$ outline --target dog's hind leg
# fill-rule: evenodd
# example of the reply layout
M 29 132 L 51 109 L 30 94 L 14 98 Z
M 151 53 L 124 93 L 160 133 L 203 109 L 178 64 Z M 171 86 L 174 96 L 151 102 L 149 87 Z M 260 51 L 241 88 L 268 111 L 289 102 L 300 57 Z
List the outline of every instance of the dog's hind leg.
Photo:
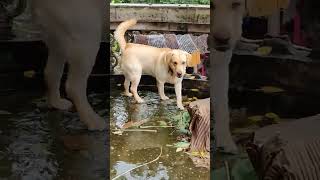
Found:
M 95 63 L 96 57 L 99 49 L 103 31 L 106 27 L 105 20 L 107 10 L 107 1 L 101 0 L 70 0 L 66 1 L 60 0 L 56 1 L 46 0 L 32 0 L 32 11 L 36 21 L 42 27 L 43 35 L 51 38 L 47 44 L 51 53 L 46 70 L 48 83 L 55 82 L 50 88 L 50 94 L 57 99 L 58 93 L 57 88 L 59 84 L 57 83 L 61 76 L 64 62 L 61 60 L 64 59 L 69 65 L 69 70 L 66 85 L 66 91 L 68 96 L 74 105 L 80 116 L 80 120 L 86 124 L 89 130 L 102 130 L 106 128 L 106 123 L 92 108 L 88 101 L 86 91 L 88 78 Z M 59 48 L 59 53 L 55 54 L 55 48 Z
M 141 73 L 134 75 L 131 79 L 131 87 L 130 89 L 134 97 L 138 104 L 139 103 L 143 103 L 144 101 L 138 94 L 138 93 L 137 89 L 140 82 L 141 77 L 142 73 Z
M 87 125 L 89 130 L 103 130 L 106 126 L 106 122 L 98 115 L 94 111 L 88 101 L 86 92 L 88 79 L 94 65 L 99 46 L 98 40 L 96 43 L 87 43 L 85 46 L 84 43 L 73 43 L 73 45 L 69 46 L 68 50 L 69 50 L 68 60 L 69 66 L 70 64 L 66 86 L 66 90 L 68 95 L 72 100 L 76 108 L 79 113 L 80 119 L 83 122 Z
M 66 110 L 71 109 L 71 108 L 73 104 L 69 100 L 62 98 L 61 99 L 60 90 L 60 86 L 61 78 L 63 73 L 65 61 L 65 58 L 59 52 L 55 46 L 50 46 L 48 59 L 47 62 L 44 73 L 45 73 L 45 78 L 48 90 L 47 92 L 48 94 L 48 105 L 54 108 L 61 110 Z
M 129 97 L 132 97 L 133 96 L 132 92 L 131 94 L 129 90 L 130 86 L 130 80 L 126 77 L 125 76 L 124 87 L 125 90 L 124 95 L 125 95 Z

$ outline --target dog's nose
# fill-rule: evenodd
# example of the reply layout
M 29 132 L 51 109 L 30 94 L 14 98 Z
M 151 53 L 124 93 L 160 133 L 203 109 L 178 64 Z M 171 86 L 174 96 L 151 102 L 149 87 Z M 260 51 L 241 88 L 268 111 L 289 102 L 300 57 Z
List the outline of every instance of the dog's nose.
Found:
M 224 37 L 214 36 L 214 40 L 217 45 L 227 45 L 230 39 L 231 38 Z
M 215 43 L 219 46 L 220 45 L 228 45 L 230 38 L 230 36 L 225 33 L 214 33 L 213 35 L 213 39 Z
M 177 77 L 180 78 L 182 77 L 182 73 L 177 73 Z

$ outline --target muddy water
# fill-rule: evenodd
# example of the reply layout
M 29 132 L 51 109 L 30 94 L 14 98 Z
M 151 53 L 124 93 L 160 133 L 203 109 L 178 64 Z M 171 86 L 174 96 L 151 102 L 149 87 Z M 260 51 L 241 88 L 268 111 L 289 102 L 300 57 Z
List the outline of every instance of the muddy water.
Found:
M 68 112 L 54 111 L 48 109 L 41 93 L 37 92 L 15 92 L 10 95 L 1 94 L 0 110 L 0 179 L 20 179 L 24 180 L 57 179 L 77 179 L 82 180 L 98 179 L 105 180 L 107 172 L 107 157 L 106 132 L 88 132 L 80 121 L 76 113 Z M 91 94 L 89 99 L 94 103 L 100 114 L 107 118 L 107 112 L 104 107 L 107 102 L 105 95 Z
M 205 180 L 209 179 L 209 172 L 207 169 L 195 167 L 192 162 L 186 154 L 181 152 L 176 152 L 176 149 L 166 145 L 171 145 L 177 141 L 176 139 L 177 135 L 172 128 L 148 128 L 157 130 L 157 132 L 125 132 L 121 135 L 116 135 L 111 133 L 111 149 L 110 164 L 111 168 L 110 173 L 112 178 L 126 171 L 144 163 L 154 160 L 160 153 L 161 147 L 163 151 L 161 156 L 158 161 L 152 163 L 132 171 L 124 175 L 122 179 L 134 180 L 135 179 L 152 179 L 156 180 L 161 179 L 176 179 Z M 168 95 L 171 99 L 166 102 L 160 101 L 157 93 L 151 92 L 141 92 L 141 95 L 147 103 L 143 104 L 137 104 L 133 103 L 133 98 L 131 98 L 120 96 L 120 92 L 113 92 L 111 100 L 111 111 L 110 113 L 111 131 L 118 127 L 122 127 L 126 122 L 134 122 L 145 121 L 144 126 L 159 125 L 159 121 L 168 121 L 169 116 L 177 113 L 174 100 L 173 101 L 174 95 Z

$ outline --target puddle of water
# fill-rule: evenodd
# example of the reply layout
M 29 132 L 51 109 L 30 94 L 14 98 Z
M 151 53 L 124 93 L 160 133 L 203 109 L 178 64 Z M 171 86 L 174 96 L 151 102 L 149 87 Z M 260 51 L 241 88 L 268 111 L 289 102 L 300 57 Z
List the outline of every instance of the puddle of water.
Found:
M 34 91 L 30 92 L 23 91 L 1 96 L 0 107 L 0 179 L 9 179 L 35 180 L 42 179 L 72 179 L 83 180 L 98 179 L 104 180 L 107 174 L 108 168 L 106 132 L 88 132 L 80 121 L 76 113 L 70 112 L 53 111 L 46 108 L 46 103 L 43 98 L 43 93 Z M 160 147 L 163 147 L 163 153 L 159 160 L 129 173 L 123 178 L 127 179 L 209 179 L 209 173 L 207 169 L 195 167 L 187 155 L 183 153 L 176 153 L 176 148 L 166 147 L 167 144 L 172 144 L 176 142 L 176 134 L 172 133 L 173 129 L 158 129 L 158 133 L 128 132 L 121 136 L 111 135 L 111 177 L 143 163 L 154 159 L 160 154 Z M 160 102 L 157 94 L 152 92 L 141 93 L 148 103 L 140 105 L 132 104 L 132 98 L 121 97 L 120 92 L 116 92 L 112 99 L 111 120 L 112 129 L 123 124 L 129 119 L 135 121 L 148 118 L 146 125 L 154 125 L 161 120 L 167 121 L 167 114 L 177 112 L 173 95 L 171 96 L 172 100 L 167 102 Z M 99 114 L 106 118 L 109 113 L 106 107 L 108 102 L 106 94 L 90 94 L 89 99 Z
M 176 152 L 175 148 L 166 146 L 177 142 L 176 138 L 177 136 L 172 128 L 157 128 L 158 132 L 125 132 L 120 136 L 111 133 L 110 140 L 111 138 L 110 173 L 112 178 L 126 171 L 144 163 L 154 160 L 159 155 L 161 146 L 163 150 L 162 155 L 158 161 L 152 163 L 132 171 L 124 175 L 122 179 L 134 180 L 137 179 L 152 179 L 156 180 L 161 179 L 210 179 L 209 170 L 195 167 L 188 155 L 181 152 Z M 142 125 L 157 125 L 159 121 L 169 121 L 168 115 L 178 113 L 174 99 L 176 95 L 169 95 L 170 99 L 169 101 L 160 101 L 157 93 L 146 91 L 139 92 L 146 102 L 145 104 L 135 104 L 132 98 L 122 96 L 120 92 L 116 91 L 111 94 L 110 115 L 111 130 L 124 125 L 123 124 L 129 121 L 136 121 L 147 120 L 147 122 Z
M 88 132 L 80 121 L 76 113 L 48 110 L 41 92 L 15 92 L 13 95 L 1 96 L 0 106 L 0 110 L 7 113 L 0 114 L 0 179 L 20 179 L 24 180 L 57 179 L 77 179 L 81 180 L 94 179 L 98 179 L 105 180 L 107 173 L 107 155 L 106 132 Z M 92 94 L 89 98 L 96 106 L 100 114 L 107 118 L 108 112 L 104 109 L 107 97 L 103 94 L 97 95 Z M 72 143 L 79 144 L 83 144 L 81 148 L 71 146 Z M 65 136 L 71 137 L 67 142 Z

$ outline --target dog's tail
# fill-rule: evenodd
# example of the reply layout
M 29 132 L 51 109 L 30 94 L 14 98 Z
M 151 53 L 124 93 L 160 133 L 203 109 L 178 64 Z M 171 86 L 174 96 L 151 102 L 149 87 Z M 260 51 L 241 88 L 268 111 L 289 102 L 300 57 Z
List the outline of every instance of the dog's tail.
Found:
M 126 31 L 132 26 L 134 26 L 137 22 L 137 20 L 135 19 L 132 19 L 125 21 L 119 24 L 114 33 L 115 40 L 119 43 L 121 51 L 124 51 L 126 47 L 126 43 L 127 44 L 124 36 Z

